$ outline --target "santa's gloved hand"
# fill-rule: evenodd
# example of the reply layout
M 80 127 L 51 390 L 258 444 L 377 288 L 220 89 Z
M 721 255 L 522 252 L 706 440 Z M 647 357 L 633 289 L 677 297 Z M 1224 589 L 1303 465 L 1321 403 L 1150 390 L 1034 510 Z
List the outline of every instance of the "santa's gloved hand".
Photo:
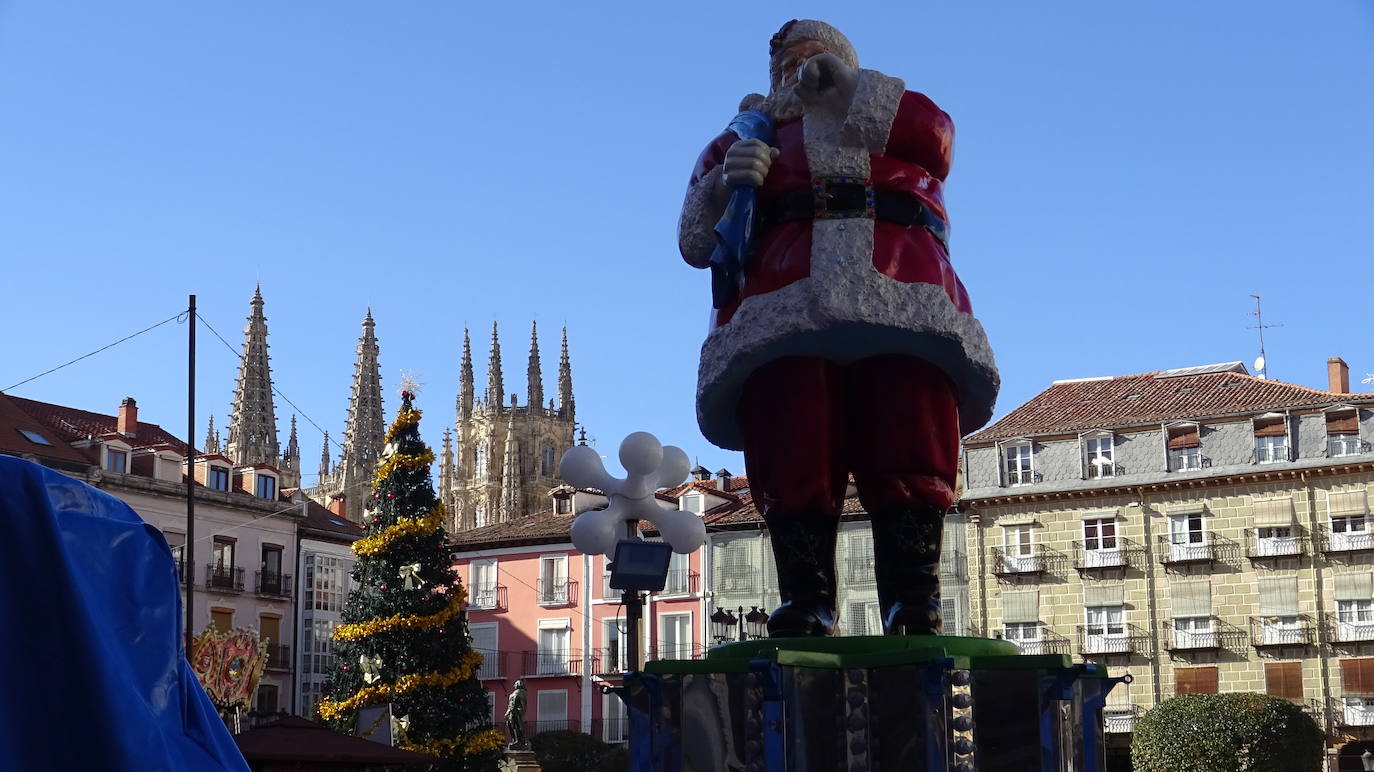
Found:
M 857 87 L 858 72 L 832 53 L 822 53 L 808 59 L 799 69 L 795 93 L 808 108 L 818 108 L 843 112 L 847 112 Z
M 763 184 L 773 161 L 780 151 L 757 139 L 737 140 L 727 151 L 723 167 L 724 171 L 722 181 L 726 188 L 733 188 L 743 186 L 758 187 Z

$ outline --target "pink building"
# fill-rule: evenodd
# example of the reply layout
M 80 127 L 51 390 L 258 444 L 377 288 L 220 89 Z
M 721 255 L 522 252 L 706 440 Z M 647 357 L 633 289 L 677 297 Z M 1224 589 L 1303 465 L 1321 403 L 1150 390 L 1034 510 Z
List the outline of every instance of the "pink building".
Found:
M 625 613 L 618 590 L 610 589 L 605 556 L 584 556 L 570 544 L 572 513 L 606 506 L 604 495 L 563 487 L 555 490 L 548 511 L 464 532 L 453 539 L 454 561 L 470 593 L 469 623 L 474 646 L 488 655 L 480 673 L 493 707 L 493 721 L 503 726 L 506 703 L 517 679 L 524 679 L 527 693 L 526 735 L 562 727 L 585 732 L 609 742 L 627 741 L 627 719 L 618 697 L 601 693 L 601 685 L 617 685 L 628 664 Z M 673 557 L 664 590 L 646 598 L 640 648 L 646 659 L 701 658 L 710 642 L 710 611 L 704 579 L 705 549 Z M 693 481 L 657 495 L 664 509 L 679 508 L 706 516 L 740 507 L 741 496 L 715 488 L 717 481 L 698 468 Z M 726 476 L 721 481 L 725 490 L 747 490 L 747 480 Z M 657 537 L 646 529 L 645 538 Z

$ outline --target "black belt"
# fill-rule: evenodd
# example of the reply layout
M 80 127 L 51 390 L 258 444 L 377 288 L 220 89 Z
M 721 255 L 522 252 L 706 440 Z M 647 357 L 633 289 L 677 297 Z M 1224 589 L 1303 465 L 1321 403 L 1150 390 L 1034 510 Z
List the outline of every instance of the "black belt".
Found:
M 761 233 L 778 224 L 789 220 L 866 218 L 883 220 L 907 227 L 924 227 L 948 251 L 948 224 L 912 194 L 897 191 L 875 190 L 869 182 L 853 178 L 840 178 L 836 180 L 816 179 L 810 191 L 796 191 L 770 201 L 760 201 L 756 232 Z

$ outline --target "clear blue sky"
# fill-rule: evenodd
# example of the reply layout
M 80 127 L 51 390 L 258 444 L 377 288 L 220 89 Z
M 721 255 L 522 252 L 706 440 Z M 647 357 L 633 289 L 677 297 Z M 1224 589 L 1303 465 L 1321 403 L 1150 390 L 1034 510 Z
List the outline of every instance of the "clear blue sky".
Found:
M 996 350 L 1004 381 L 1000 415 L 1059 378 L 1119 374 L 1253 357 L 1258 353 L 1250 293 L 1264 296 L 1272 377 L 1322 387 L 1328 355 L 1345 356 L 1357 379 L 1374 366 L 1369 320 L 1374 246 L 1374 4 L 1364 0 L 1294 3 L 1260 2 L 568 3 L 343 2 L 227 3 L 0 1 L 0 240 L 9 324 L 0 388 L 173 314 L 196 292 L 203 315 L 237 346 L 255 281 L 264 286 L 276 385 L 335 437 L 342 429 L 359 321 L 369 303 L 378 322 L 389 416 L 400 370 L 413 370 L 423 383 L 427 440 L 451 422 L 463 325 L 474 331 L 481 383 L 491 321 L 502 323 L 507 390 L 522 393 L 530 319 L 544 329 L 546 391 L 553 390 L 559 325 L 569 325 L 579 417 L 609 456 L 626 432 L 648 429 L 707 465 L 741 471 L 741 457 L 709 446 L 696 431 L 693 406 L 697 354 L 709 307 L 707 276 L 684 265 L 676 253 L 675 224 L 687 173 L 701 146 L 729 120 L 742 94 L 766 88 L 766 40 L 791 16 L 826 18 L 849 34 L 865 65 L 902 77 L 952 114 L 959 134 L 948 192 L 955 261 Z M 184 434 L 184 326 L 171 325 L 15 390 L 15 394 L 106 412 L 133 394 L 147 419 Z M 237 361 L 206 334 L 199 369 L 198 440 L 209 412 L 224 425 Z M 315 469 L 322 437 L 302 420 L 305 469 Z M 277 400 L 284 439 L 292 408 Z

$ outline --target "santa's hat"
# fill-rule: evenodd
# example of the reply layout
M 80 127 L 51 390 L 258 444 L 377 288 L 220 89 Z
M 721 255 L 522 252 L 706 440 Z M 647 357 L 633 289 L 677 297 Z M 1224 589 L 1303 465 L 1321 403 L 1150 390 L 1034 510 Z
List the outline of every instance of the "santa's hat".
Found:
M 837 29 L 827 23 L 815 20 L 799 20 L 795 19 L 786 23 L 770 40 L 770 60 L 786 47 L 800 41 L 811 40 L 823 44 L 827 50 L 837 56 L 852 68 L 857 69 L 859 65 L 857 55 L 850 41 Z

